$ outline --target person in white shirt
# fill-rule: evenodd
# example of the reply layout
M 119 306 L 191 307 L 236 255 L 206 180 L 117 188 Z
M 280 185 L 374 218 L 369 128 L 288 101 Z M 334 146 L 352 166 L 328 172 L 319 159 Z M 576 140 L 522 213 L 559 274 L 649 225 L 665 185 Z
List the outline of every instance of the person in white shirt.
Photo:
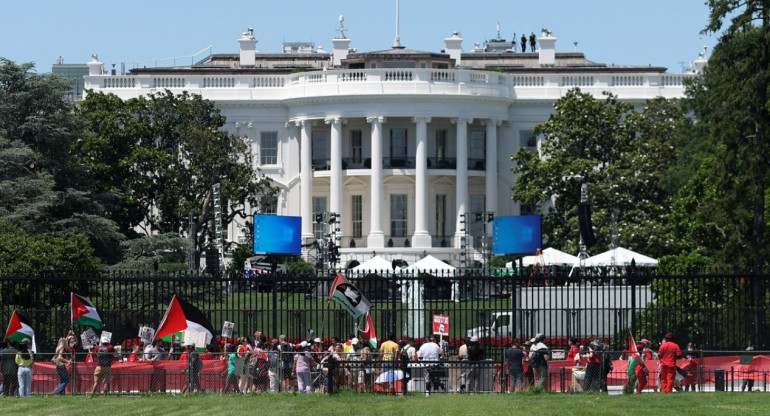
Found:
M 439 361 L 442 357 L 442 353 L 441 349 L 437 343 L 434 335 L 430 335 L 427 342 L 422 345 L 417 353 L 418 360 L 432 362 Z M 444 386 L 441 369 L 439 363 L 432 363 L 427 366 L 425 375 L 426 389 L 425 394 L 428 395 L 432 384 L 434 391 L 438 391 L 438 388 Z

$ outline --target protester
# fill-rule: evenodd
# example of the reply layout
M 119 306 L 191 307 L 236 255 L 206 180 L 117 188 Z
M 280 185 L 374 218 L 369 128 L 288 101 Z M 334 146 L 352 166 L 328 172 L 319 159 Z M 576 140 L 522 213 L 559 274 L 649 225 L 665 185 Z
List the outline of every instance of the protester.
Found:
M 71 362 L 74 351 L 74 346 L 78 343 L 73 334 L 70 342 L 70 336 L 64 338 L 60 338 L 57 344 L 52 362 L 56 369 L 59 380 L 59 384 L 57 388 L 52 394 L 64 395 L 66 391 L 66 387 L 71 383 L 71 377 L 67 367 Z
M 231 390 L 235 393 L 240 393 L 238 385 L 238 377 L 240 374 L 239 370 L 243 370 L 237 366 L 238 359 L 236 351 L 236 345 L 232 344 L 228 344 L 226 348 L 228 365 L 227 365 L 225 386 L 223 392 L 223 393 L 227 393 Z
M 478 362 L 485 359 L 485 352 L 483 348 L 481 348 L 478 337 L 475 336 L 471 338 L 471 344 L 468 349 L 468 355 L 470 366 L 467 379 L 467 391 L 470 393 L 474 393 L 478 392 L 479 385 L 480 369 L 481 363 Z
M 94 373 L 94 384 L 91 393 L 91 397 L 95 396 L 96 392 L 103 386 L 103 392 L 106 396 L 110 391 L 110 383 L 112 371 L 111 365 L 119 355 L 113 346 L 104 340 L 96 353 L 97 366 Z
M 603 342 L 599 339 L 595 339 L 589 343 L 587 356 L 588 360 L 585 370 L 584 391 L 597 392 L 601 387 L 601 379 L 602 369 L 601 367 L 602 355 L 604 348 Z
M 182 345 L 183 350 L 185 350 L 186 363 L 186 367 L 183 372 L 185 375 L 185 384 L 182 389 L 181 393 L 186 394 L 190 392 L 200 391 L 201 387 L 200 378 L 200 374 L 203 366 L 202 359 L 199 353 L 197 352 L 194 344 L 190 342 L 187 342 Z
M 569 361 L 576 361 L 576 357 L 580 351 L 578 339 L 574 337 L 570 337 L 568 341 L 569 350 L 568 350 L 566 358 Z
M 537 386 L 544 389 L 548 387 L 548 374 L 549 366 L 548 362 L 550 359 L 550 352 L 548 348 L 545 344 L 545 335 L 538 333 L 531 341 L 533 345 L 529 356 L 530 362 L 530 366 L 533 367 L 537 377 Z
M 132 348 L 132 352 L 128 355 L 127 361 L 131 362 L 140 361 L 141 359 L 140 354 L 141 356 L 141 346 L 138 344 L 134 344 Z
M 456 391 L 461 393 L 465 391 L 467 382 L 466 378 L 469 371 L 468 360 L 468 347 L 470 343 L 471 337 L 467 337 L 463 339 L 463 344 L 459 347 L 458 352 L 458 359 L 461 361 L 460 366 L 460 374 L 459 381 L 457 385 Z
M 296 377 L 299 393 L 313 393 L 313 384 L 311 376 L 311 357 L 308 348 L 309 344 L 305 341 L 302 341 L 299 346 L 298 350 L 294 357 L 292 372 Z
M 665 334 L 664 339 L 665 342 L 658 348 L 658 353 L 661 369 L 661 393 L 671 393 L 677 372 L 676 359 L 682 357 L 681 349 L 674 341 L 674 334 L 670 332 Z
M 530 362 L 529 358 L 533 344 L 531 340 L 527 341 L 523 344 L 523 348 L 524 357 L 523 362 L 527 364 L 527 367 L 524 373 L 525 380 L 527 386 L 533 386 L 535 383 L 535 376 L 533 367 Z
M 363 383 L 362 388 L 367 391 L 371 390 L 373 384 L 375 372 L 375 367 L 373 363 L 374 359 L 374 354 L 368 343 L 369 342 L 364 342 L 361 351 L 361 360 L 363 364 Z
M 383 371 L 387 371 L 392 370 L 396 367 L 394 364 L 398 356 L 399 348 L 398 344 L 394 341 L 395 339 L 395 333 L 389 333 L 387 337 L 387 341 L 383 342 L 380 348 L 382 363 L 382 367 Z
M 351 386 L 354 391 L 362 391 L 362 386 L 364 386 L 364 371 L 362 367 L 362 350 L 363 342 L 360 342 L 359 339 L 354 337 L 350 341 L 352 347 L 353 347 L 352 351 L 347 354 L 347 359 L 350 364 L 350 382 Z
M 282 371 L 284 378 L 284 385 L 285 391 L 292 391 L 294 386 L 296 383 L 296 378 L 292 375 L 293 357 L 291 353 L 295 350 L 289 342 L 288 344 L 286 335 L 282 334 L 279 337 L 279 344 L 278 348 L 280 352 Z
M 2 353 L 0 356 L 0 366 L 2 370 L 3 381 L 2 392 L 4 397 L 11 397 L 17 395 L 18 391 L 18 367 L 15 361 L 15 356 L 18 351 L 15 347 L 15 341 L 8 341 L 2 343 Z
M 430 392 L 432 387 L 434 391 L 438 391 L 439 388 L 445 386 L 441 377 L 440 365 L 437 363 L 442 357 L 442 352 L 440 347 L 436 343 L 436 339 L 434 335 L 430 335 L 427 342 L 422 345 L 418 351 L 417 354 L 419 360 L 429 362 L 425 376 L 426 389 L 425 393 L 426 397 Z
M 250 379 L 250 375 L 248 369 L 248 363 L 252 353 L 252 346 L 250 345 L 250 341 L 248 337 L 241 337 L 239 340 L 239 344 L 237 348 L 237 358 L 236 369 L 239 379 L 239 390 L 244 394 L 248 394 L 251 390 L 253 384 Z
M 514 339 L 510 348 L 506 350 L 505 355 L 506 367 L 509 373 L 509 393 L 512 393 L 516 391 L 516 383 L 518 385 L 519 390 L 523 390 L 523 367 L 522 363 L 524 358 L 524 352 L 520 347 L 520 340 Z
M 28 397 L 31 395 L 32 373 L 32 369 L 34 365 L 34 360 L 31 351 L 29 350 L 31 343 L 30 338 L 25 338 L 21 343 L 19 349 L 15 357 L 15 362 L 18 367 L 17 373 L 18 381 L 18 395 L 21 397 Z
M 278 392 L 280 385 L 279 369 L 281 365 L 279 361 L 279 345 L 277 339 L 272 339 L 270 345 L 266 354 L 267 360 L 269 384 L 269 388 L 271 392 Z

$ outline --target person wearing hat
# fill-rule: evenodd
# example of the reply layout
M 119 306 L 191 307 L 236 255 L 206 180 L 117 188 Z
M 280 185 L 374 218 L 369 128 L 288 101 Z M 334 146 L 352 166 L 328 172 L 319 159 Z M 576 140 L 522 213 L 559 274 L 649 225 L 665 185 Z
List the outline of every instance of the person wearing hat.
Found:
M 661 370 L 661 393 L 671 393 L 677 372 L 676 359 L 682 357 L 681 349 L 674 341 L 674 337 L 673 333 L 669 332 L 664 335 L 664 342 L 659 348 L 658 353 Z
M 531 339 L 532 345 L 529 357 L 531 367 L 533 367 L 537 377 L 537 385 L 541 388 L 547 388 L 549 366 L 548 362 L 550 359 L 550 351 L 544 342 L 546 337 L 542 333 L 538 333 L 535 337 Z
M 19 349 L 15 357 L 15 362 L 18 367 L 17 373 L 18 385 L 18 395 L 21 397 L 29 397 L 31 393 L 32 373 L 32 368 L 34 365 L 34 361 L 32 353 L 30 351 L 31 340 L 28 338 L 24 338 L 21 343 Z
M 300 394 L 305 393 L 313 393 L 313 385 L 310 372 L 311 370 L 311 356 L 308 350 L 309 345 L 307 341 L 302 341 L 297 349 L 297 352 L 294 357 L 292 372 L 296 376 L 298 387 L 298 391 Z
M 115 359 L 119 357 L 119 353 L 115 349 L 107 340 L 103 338 L 101 346 L 97 349 L 96 356 L 97 366 L 94 372 L 94 384 L 92 388 L 91 395 L 93 397 L 103 384 L 103 392 L 106 396 L 110 391 L 111 369 L 111 365 Z
M 470 393 L 478 392 L 479 378 L 480 374 L 479 361 L 485 360 L 485 353 L 484 349 L 480 345 L 478 336 L 473 336 L 470 341 L 470 345 L 468 349 L 468 358 L 470 362 L 470 368 L 467 379 L 467 391 Z
M 529 361 L 529 357 L 533 343 L 530 339 L 522 344 L 523 356 L 524 354 L 523 362 L 527 362 L 527 368 L 523 375 L 524 375 L 526 382 L 526 386 L 531 386 L 535 384 L 534 371 L 532 366 Z
M 238 385 L 238 380 L 239 372 L 237 366 L 238 357 L 236 351 L 237 347 L 233 344 L 227 344 L 226 351 L 228 354 L 225 386 L 222 392 L 227 394 L 231 389 L 235 393 L 240 393 Z

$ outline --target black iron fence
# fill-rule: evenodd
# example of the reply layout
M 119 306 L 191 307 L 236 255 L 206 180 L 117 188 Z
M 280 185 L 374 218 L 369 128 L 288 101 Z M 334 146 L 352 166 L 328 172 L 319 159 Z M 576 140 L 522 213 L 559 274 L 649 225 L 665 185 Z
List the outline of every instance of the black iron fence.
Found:
M 768 275 L 720 274 L 678 275 L 623 273 L 610 269 L 596 270 L 589 275 L 550 270 L 546 273 L 512 269 L 494 271 L 474 270 L 457 271 L 346 272 L 348 277 L 372 303 L 371 314 L 378 337 L 382 340 L 388 333 L 420 339 L 431 333 L 434 314 L 450 317 L 444 340 L 453 352 L 465 337 L 477 336 L 489 353 L 498 353 L 515 338 L 525 341 L 541 332 L 550 346 L 565 347 L 570 337 L 583 341 L 599 337 L 616 349 L 626 348 L 629 333 L 658 342 L 667 331 L 675 333 L 678 339 L 709 349 L 739 350 L 751 345 L 758 349 L 767 348 L 768 294 Z M 209 318 L 217 334 L 225 321 L 235 322 L 235 336 L 253 335 L 257 330 L 273 338 L 282 333 L 295 340 L 305 339 L 310 331 L 323 338 L 337 337 L 344 339 L 364 326 L 363 318 L 355 319 L 328 297 L 333 276 L 242 275 L 217 277 L 191 273 L 50 272 L 0 276 L 0 320 L 8 321 L 13 310 L 22 310 L 31 320 L 41 347 L 50 351 L 70 327 L 70 292 L 91 298 L 116 342 L 136 338 L 140 327 L 157 327 L 174 294 L 198 307 Z

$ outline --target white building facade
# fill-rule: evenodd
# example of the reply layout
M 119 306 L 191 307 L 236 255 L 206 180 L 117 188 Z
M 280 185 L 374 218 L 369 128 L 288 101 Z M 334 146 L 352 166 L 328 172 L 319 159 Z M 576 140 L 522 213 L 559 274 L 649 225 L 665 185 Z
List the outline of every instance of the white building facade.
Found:
M 340 242 L 343 262 L 368 259 L 374 254 L 413 261 L 429 253 L 458 266 L 484 259 L 490 248 L 484 241 L 492 232 L 487 212 L 498 216 L 528 214 L 510 197 L 515 178 L 510 157 L 523 146 L 537 152 L 537 139 L 531 132 L 553 112 L 553 102 L 575 86 L 598 97 L 606 90 L 635 105 L 655 97 L 678 98 L 684 96 L 683 80 L 692 74 L 668 74 L 664 68 L 607 66 L 586 60 L 581 53 L 555 53 L 555 37 L 544 31 L 539 39 L 540 51 L 533 53 L 476 49 L 468 53 L 461 53 L 461 40 L 457 34 L 445 39 L 446 53 L 421 52 L 401 48 L 369 53 L 356 53 L 346 38 L 333 39 L 334 53 L 314 51 L 292 52 L 303 46 L 284 47 L 284 54 L 257 53 L 251 30 L 239 38 L 240 54 L 214 55 L 190 67 L 136 69 L 125 75 L 105 75 L 100 62 L 90 62 L 91 73 L 85 80 L 85 88 L 114 94 L 125 99 L 167 90 L 178 94 L 185 90 L 215 102 L 227 119 L 228 131 L 250 138 L 258 167 L 280 188 L 276 214 L 302 216 L 302 235 L 305 242 L 324 237 L 313 219 L 317 212 L 340 213 Z M 243 234 L 244 224 L 229 224 L 229 236 L 233 241 Z

